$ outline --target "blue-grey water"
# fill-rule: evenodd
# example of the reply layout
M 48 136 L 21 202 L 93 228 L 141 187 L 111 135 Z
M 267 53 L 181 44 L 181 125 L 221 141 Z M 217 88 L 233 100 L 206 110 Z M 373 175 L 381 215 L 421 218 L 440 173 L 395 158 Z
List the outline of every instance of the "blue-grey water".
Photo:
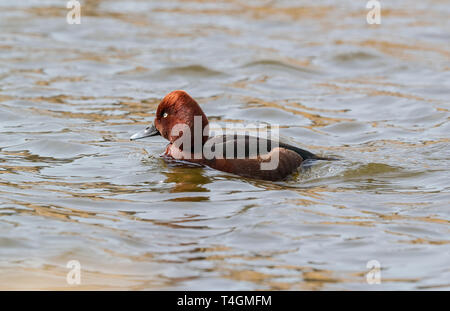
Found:
M 449 170 L 450 148 L 450 5 L 446 0 L 402 1 L 381 1 L 381 25 L 369 25 L 366 21 L 366 1 L 208 1 L 80 0 L 81 4 L 81 24 L 67 24 L 66 0 L 28 1 L 0 0 L 0 289 L 51 289 L 328 290 L 391 290 L 450 289 L 450 177 Z M 274 183 L 247 179 L 205 168 L 169 164 L 159 157 L 167 144 L 161 137 L 130 143 L 129 136 L 151 122 L 160 99 L 174 89 L 184 89 L 197 99 L 210 119 L 222 125 L 261 122 L 281 125 L 280 133 L 296 145 L 322 155 L 340 157 L 340 162 L 323 162 L 301 170 L 286 181 Z M 81 284 L 67 284 L 68 261 L 77 260 L 81 266 Z M 380 263 L 380 284 L 367 283 L 368 261 Z

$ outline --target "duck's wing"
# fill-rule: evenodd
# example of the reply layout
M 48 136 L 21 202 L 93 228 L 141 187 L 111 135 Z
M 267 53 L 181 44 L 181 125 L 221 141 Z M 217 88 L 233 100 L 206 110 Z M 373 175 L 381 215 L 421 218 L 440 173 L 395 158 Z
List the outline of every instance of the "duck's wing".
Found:
M 254 152 L 253 148 L 247 148 L 241 152 L 239 150 L 246 146 L 250 147 L 252 143 L 250 139 L 248 145 L 245 144 L 245 137 L 233 139 L 229 138 L 222 142 L 219 138 L 215 139 L 216 145 L 215 156 L 199 160 L 203 164 L 218 170 L 246 177 L 274 181 L 281 180 L 285 178 L 296 171 L 303 161 L 303 158 L 297 153 L 289 149 L 273 146 L 260 152 Z
M 294 152 L 301 156 L 303 160 L 314 159 L 319 160 L 324 159 L 308 151 L 291 145 L 287 143 L 260 137 L 247 135 L 223 135 L 211 137 L 208 141 L 211 147 L 212 153 L 221 150 L 224 157 L 231 158 L 244 157 L 246 158 L 258 156 L 263 156 L 267 154 L 277 147 L 289 150 Z

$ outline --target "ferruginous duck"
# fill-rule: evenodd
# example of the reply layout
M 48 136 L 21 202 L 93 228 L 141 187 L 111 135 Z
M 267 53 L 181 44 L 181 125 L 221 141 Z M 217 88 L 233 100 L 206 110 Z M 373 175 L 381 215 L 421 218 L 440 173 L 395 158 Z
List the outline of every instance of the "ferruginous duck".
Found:
M 186 91 L 176 90 L 165 96 L 158 106 L 155 119 L 153 125 L 131 136 L 130 140 L 135 140 L 153 136 L 160 135 L 169 141 L 164 156 L 175 159 L 207 166 L 211 168 L 245 177 L 273 181 L 283 180 L 297 170 L 302 163 L 307 160 L 328 160 L 300 148 L 265 137 L 233 134 L 209 137 L 209 124 L 206 116 L 198 104 Z

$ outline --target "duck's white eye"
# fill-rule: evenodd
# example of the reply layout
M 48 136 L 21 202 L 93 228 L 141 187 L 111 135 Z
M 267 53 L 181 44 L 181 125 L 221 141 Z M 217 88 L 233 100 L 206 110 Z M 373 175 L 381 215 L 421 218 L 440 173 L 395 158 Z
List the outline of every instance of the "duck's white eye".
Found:
M 165 112 L 163 115 L 163 118 L 166 118 L 168 115 L 169 114 Z

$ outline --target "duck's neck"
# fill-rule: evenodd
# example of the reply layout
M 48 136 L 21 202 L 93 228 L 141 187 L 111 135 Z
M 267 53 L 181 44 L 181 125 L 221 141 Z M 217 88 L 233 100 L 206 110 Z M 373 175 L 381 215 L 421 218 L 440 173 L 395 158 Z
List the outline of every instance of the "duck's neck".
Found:
M 174 153 L 175 151 L 180 152 L 181 152 L 186 156 L 191 155 L 189 156 L 198 155 L 196 156 L 203 154 L 203 148 L 205 144 L 208 140 L 209 136 L 196 135 L 196 136 L 191 137 L 191 139 L 190 143 L 184 143 L 182 139 L 178 141 L 170 142 L 166 149 L 166 155 L 170 155 L 170 153 Z

